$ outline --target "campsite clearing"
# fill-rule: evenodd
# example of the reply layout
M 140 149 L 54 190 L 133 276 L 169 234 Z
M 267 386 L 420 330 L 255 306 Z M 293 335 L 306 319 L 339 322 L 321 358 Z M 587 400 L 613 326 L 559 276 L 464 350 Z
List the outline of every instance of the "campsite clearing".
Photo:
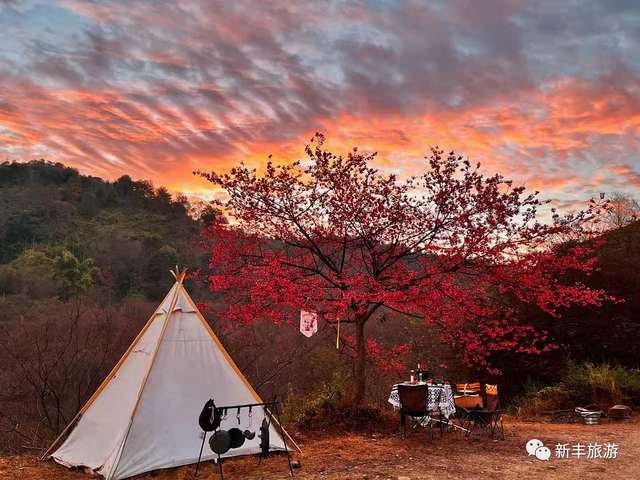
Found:
M 640 478 L 640 422 L 635 417 L 631 423 L 621 424 L 605 423 L 597 425 L 506 422 L 507 441 L 494 441 L 486 437 L 476 440 L 457 434 L 446 434 L 441 440 L 438 435 L 433 443 L 425 443 L 425 435 L 416 435 L 403 442 L 394 436 L 395 431 L 350 435 L 336 432 L 323 434 L 314 432 L 297 436 L 304 453 L 293 457 L 301 460 L 302 468 L 295 470 L 297 479 L 335 479 L 348 480 L 409 478 L 413 480 L 430 478 L 471 479 L 475 478 L 540 479 L 598 479 L 610 476 L 617 478 Z M 72 480 L 95 478 L 82 473 L 71 471 L 52 462 L 41 462 L 34 456 L 24 456 L 0 459 L 0 478 L 11 480 L 30 478 Z M 232 458 L 224 463 L 225 479 L 289 479 L 285 459 L 278 456 L 269 458 L 258 468 L 257 457 Z M 555 458 L 555 446 L 558 442 L 576 445 L 615 443 L 618 447 L 618 454 L 616 459 L 593 459 L 571 456 L 567 459 Z M 167 480 L 187 480 L 193 478 L 194 465 L 142 475 L 136 478 Z M 532 438 L 539 439 L 553 451 L 550 461 L 541 461 L 527 455 L 524 444 Z M 217 479 L 219 475 L 215 464 L 209 462 L 200 470 L 199 479 Z

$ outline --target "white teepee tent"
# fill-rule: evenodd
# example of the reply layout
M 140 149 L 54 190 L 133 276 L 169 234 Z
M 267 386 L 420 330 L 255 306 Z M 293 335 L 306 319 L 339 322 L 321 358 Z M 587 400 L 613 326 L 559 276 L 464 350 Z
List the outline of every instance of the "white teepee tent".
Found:
M 218 406 L 263 402 L 236 366 L 202 316 L 182 285 L 184 274 L 176 271 L 176 283 L 113 370 L 68 427 L 76 425 L 65 441 L 50 457 L 64 466 L 86 466 L 109 479 L 119 479 L 154 470 L 196 463 L 204 434 L 198 423 L 198 416 L 208 398 L 213 398 Z M 257 434 L 254 439 L 245 441 L 242 447 L 228 451 L 222 457 L 260 453 L 260 439 Z M 245 429 L 249 424 L 248 409 L 242 409 L 239 426 L 235 410 L 221 424 L 222 429 L 237 427 Z M 284 443 L 274 422 L 270 429 L 270 450 L 284 450 Z M 258 431 L 265 414 L 262 408 L 253 408 L 251 421 L 254 430 Z M 218 458 L 206 445 L 202 461 Z

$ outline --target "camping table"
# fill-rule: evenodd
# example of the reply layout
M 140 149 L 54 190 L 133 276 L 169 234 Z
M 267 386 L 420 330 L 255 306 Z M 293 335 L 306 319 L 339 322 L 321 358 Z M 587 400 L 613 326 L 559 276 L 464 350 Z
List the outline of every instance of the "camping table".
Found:
M 432 385 L 428 384 L 427 395 L 427 405 L 429 410 L 433 412 L 440 412 L 448 419 L 457 412 L 451 386 L 450 384 L 440 385 Z M 394 408 L 399 409 L 400 405 L 398 391 L 398 384 L 395 384 L 392 389 L 388 401 Z M 409 384 L 399 384 L 402 385 L 407 385 L 412 386 Z

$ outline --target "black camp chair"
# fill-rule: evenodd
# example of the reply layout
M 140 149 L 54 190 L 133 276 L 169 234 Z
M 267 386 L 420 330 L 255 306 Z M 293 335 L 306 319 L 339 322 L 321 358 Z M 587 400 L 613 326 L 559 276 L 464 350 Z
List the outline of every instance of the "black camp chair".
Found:
M 466 425 L 468 429 L 466 435 L 468 436 L 474 431 L 478 429 L 482 432 L 486 433 L 492 438 L 505 440 L 504 430 L 499 400 L 497 385 L 493 385 L 485 384 L 486 402 L 486 408 L 467 408 L 463 409 L 467 420 Z
M 401 439 L 408 438 L 417 428 L 421 427 L 426 428 L 428 425 L 429 439 L 433 441 L 433 436 L 432 425 L 429 417 L 430 413 L 427 404 L 427 385 L 421 385 L 414 386 L 406 385 L 398 385 L 398 392 L 400 407 Z M 406 429 L 406 422 L 407 416 L 410 420 L 410 425 L 408 433 Z

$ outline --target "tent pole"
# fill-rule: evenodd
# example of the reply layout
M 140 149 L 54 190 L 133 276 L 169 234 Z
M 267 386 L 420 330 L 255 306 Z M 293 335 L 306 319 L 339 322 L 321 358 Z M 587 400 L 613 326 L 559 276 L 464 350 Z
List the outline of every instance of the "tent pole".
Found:
M 167 327 L 174 308 L 177 302 L 182 285 L 183 280 L 186 273 L 186 269 L 184 269 L 177 282 L 177 286 L 164 322 L 153 356 L 151 359 L 149 367 L 144 378 L 135 404 L 130 418 L 133 419 L 137 410 L 141 397 L 143 393 L 159 350 Z
M 66 433 L 70 430 L 73 425 L 75 425 L 82 415 L 82 411 L 79 411 L 69 424 L 66 427 L 62 432 L 40 458 L 40 460 L 44 460 L 51 452 L 58 443 Z
M 112 480 L 121 459 L 124 449 L 133 421 L 134 420 L 130 419 L 122 441 L 119 445 L 116 458 L 109 472 L 106 476 L 105 480 Z
M 157 309 L 124 354 L 100 386 L 81 410 L 81 413 L 85 413 L 86 411 L 116 373 L 146 331 L 153 322 L 154 319 L 158 310 Z M 168 297 L 170 292 L 169 291 L 160 304 L 161 305 L 165 302 Z
M 43 460 L 48 456 L 61 439 L 89 408 L 93 402 L 117 372 L 137 343 L 146 331 L 153 321 L 156 315 L 157 309 L 145 325 L 115 366 L 96 391 L 85 404 L 79 412 L 58 437 L 40 459 Z M 168 297 L 170 292 L 168 292 L 160 305 L 164 303 Z
M 153 356 L 150 361 L 149 367 L 143 380 L 137 399 L 130 417 L 129 426 L 123 439 L 122 445 L 116 461 L 115 462 L 106 480 L 110 480 L 117 469 L 126 445 L 128 437 L 140 400 L 149 377 L 163 339 L 168 323 L 178 299 L 180 291 L 182 287 L 182 282 L 186 273 L 186 267 L 182 272 L 176 284 L 176 288 L 168 311 L 166 315 L 162 330 L 159 337 Z M 176 273 L 178 273 L 178 269 L 176 266 Z

